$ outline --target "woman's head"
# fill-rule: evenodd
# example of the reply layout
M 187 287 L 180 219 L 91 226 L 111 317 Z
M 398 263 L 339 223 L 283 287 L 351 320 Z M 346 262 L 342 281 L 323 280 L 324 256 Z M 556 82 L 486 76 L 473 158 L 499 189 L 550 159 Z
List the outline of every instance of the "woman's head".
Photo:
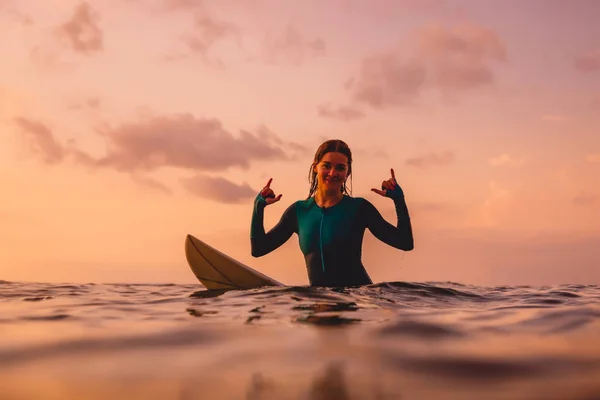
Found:
M 319 146 L 315 154 L 314 159 L 309 171 L 309 176 L 310 188 L 308 197 L 310 198 L 315 192 L 318 187 L 338 188 L 342 193 L 349 194 L 346 184 L 347 178 L 351 179 L 352 167 L 352 154 L 350 149 L 346 143 L 341 140 L 327 140 Z

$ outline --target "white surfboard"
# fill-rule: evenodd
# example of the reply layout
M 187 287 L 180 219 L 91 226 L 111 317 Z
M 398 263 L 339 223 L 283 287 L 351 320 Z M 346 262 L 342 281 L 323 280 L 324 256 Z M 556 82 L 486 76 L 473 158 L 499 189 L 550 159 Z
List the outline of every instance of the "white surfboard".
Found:
M 192 271 L 198 280 L 208 289 L 249 289 L 267 286 L 285 286 L 285 285 L 236 260 L 214 248 L 192 235 L 188 234 L 186 238 L 185 247 L 185 252 L 187 261 Z

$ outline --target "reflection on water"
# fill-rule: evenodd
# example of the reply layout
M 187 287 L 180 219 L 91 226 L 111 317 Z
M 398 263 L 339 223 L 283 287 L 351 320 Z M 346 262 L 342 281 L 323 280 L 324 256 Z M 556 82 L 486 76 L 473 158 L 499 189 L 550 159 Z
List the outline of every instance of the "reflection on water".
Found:
M 71 285 L 36 284 L 0 281 L 0 389 L 3 399 L 43 398 L 62 399 L 261 399 L 564 399 L 587 400 L 600 398 L 600 287 L 592 285 L 567 285 L 552 287 L 503 286 L 490 288 L 449 283 L 415 283 L 393 282 L 348 289 L 290 287 L 235 291 L 199 291 L 197 285 Z

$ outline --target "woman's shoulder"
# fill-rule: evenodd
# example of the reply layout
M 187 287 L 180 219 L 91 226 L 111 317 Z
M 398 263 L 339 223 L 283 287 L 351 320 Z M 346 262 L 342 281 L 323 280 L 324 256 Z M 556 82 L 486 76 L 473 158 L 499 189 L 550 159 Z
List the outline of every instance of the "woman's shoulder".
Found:
M 303 199 L 299 199 L 293 202 L 290 206 L 290 207 L 307 209 L 315 206 L 316 204 L 313 197 Z

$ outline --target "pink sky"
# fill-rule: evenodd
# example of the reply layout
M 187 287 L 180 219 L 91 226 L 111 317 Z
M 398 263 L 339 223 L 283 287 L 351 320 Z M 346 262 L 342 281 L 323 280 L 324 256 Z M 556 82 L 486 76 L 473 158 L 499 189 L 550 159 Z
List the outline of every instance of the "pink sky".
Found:
M 327 137 L 347 140 L 354 153 L 353 195 L 366 197 L 394 224 L 393 203 L 369 191 L 387 178 L 392 167 L 405 192 L 415 231 L 415 249 L 407 254 L 383 245 L 367 233 L 363 253 L 366 267 L 375 281 L 447 281 L 484 285 L 517 284 L 600 283 L 600 24 L 600 3 L 593 1 L 474 2 L 470 1 L 360 0 L 278 1 L 117 0 L 106 2 L 0 0 L 0 176 L 3 196 L 0 205 L 0 279 L 57 282 L 196 282 L 186 263 L 183 248 L 186 233 L 193 234 L 243 262 L 288 284 L 307 284 L 306 273 L 296 236 L 275 252 L 255 260 L 250 254 L 249 229 L 253 197 L 269 178 L 283 200 L 266 210 L 266 228 L 273 226 L 289 203 L 307 196 L 307 172 L 316 147 Z

